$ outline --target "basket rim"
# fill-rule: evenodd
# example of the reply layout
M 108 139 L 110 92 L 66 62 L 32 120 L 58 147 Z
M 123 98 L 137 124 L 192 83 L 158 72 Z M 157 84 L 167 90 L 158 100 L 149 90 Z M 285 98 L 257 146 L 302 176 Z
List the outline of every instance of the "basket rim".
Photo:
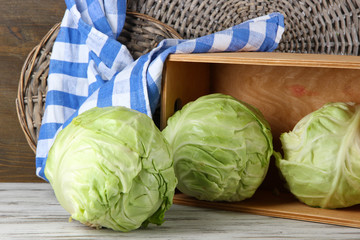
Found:
M 21 70 L 20 79 L 18 87 L 16 102 L 16 108 L 21 128 L 25 134 L 26 139 L 30 147 L 35 154 L 36 150 L 36 145 L 35 141 L 32 137 L 30 132 L 27 126 L 25 114 L 25 106 L 24 101 L 25 87 L 28 86 L 30 78 L 27 78 L 25 75 L 27 67 L 29 72 L 32 72 L 35 65 L 35 61 L 36 57 L 39 53 L 43 44 L 47 41 L 58 28 L 61 25 L 58 23 L 53 26 L 41 40 L 40 43 L 33 48 L 28 55 L 23 65 Z
M 40 41 L 28 54 L 24 62 L 22 67 L 18 85 L 17 96 L 15 100 L 15 104 L 17 115 L 21 128 L 30 147 L 33 152 L 36 153 L 37 143 L 37 139 L 35 139 L 29 129 L 26 117 L 25 98 L 25 90 L 29 85 L 31 81 L 31 74 L 34 69 L 36 60 L 41 51 L 43 46 L 61 26 L 61 22 L 58 22 L 50 28 L 50 29 L 43 37 Z M 170 26 L 146 14 L 132 11 L 127 11 L 125 15 L 131 15 L 144 20 L 152 22 L 164 28 L 175 38 L 182 39 L 182 38 L 178 32 Z M 26 72 L 31 73 L 26 76 Z
M 142 18 L 145 20 L 153 22 L 160 25 L 166 29 L 172 34 L 178 38 L 178 39 L 182 39 L 182 38 L 178 32 L 174 29 L 168 25 L 148 15 L 141 13 L 131 11 L 127 11 L 126 13 L 128 16 L 128 14 Z

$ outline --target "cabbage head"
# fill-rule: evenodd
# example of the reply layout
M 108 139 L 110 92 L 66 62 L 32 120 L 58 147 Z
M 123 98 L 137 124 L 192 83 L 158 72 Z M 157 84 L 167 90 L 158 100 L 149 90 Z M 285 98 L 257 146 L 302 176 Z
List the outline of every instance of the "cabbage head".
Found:
M 162 132 L 170 144 L 173 151 L 175 173 L 178 180 L 178 189 L 185 194 L 201 200 L 214 201 L 239 201 L 251 197 L 262 182 L 267 172 L 271 155 L 273 154 L 272 136 L 269 125 L 260 112 L 255 108 L 228 95 L 216 93 L 200 97 L 195 101 L 187 104 L 168 119 L 167 126 Z
M 299 121 L 291 132 L 283 133 L 280 137 L 285 158 L 277 157 L 276 164 L 280 170 L 281 174 L 285 179 L 289 189 L 298 199 L 309 206 L 325 208 L 340 208 L 360 204 L 360 107 L 351 103 L 326 103 L 323 107 L 309 114 Z
M 177 181 L 174 173 L 172 155 L 166 140 L 150 118 L 144 114 L 124 107 L 109 107 L 105 108 L 94 108 L 83 113 L 73 119 L 71 123 L 60 132 L 49 152 L 45 170 L 46 176 L 52 186 L 59 203 L 71 214 L 71 218 L 79 221 L 84 224 L 98 228 L 103 227 L 125 232 L 136 229 L 149 223 L 153 223 L 159 225 L 163 223 L 164 213 L 171 206 Z

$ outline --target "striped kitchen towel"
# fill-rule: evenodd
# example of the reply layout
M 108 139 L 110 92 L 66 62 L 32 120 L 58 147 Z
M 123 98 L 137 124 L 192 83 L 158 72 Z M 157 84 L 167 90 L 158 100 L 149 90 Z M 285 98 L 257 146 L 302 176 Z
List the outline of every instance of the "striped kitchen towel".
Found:
M 137 110 L 151 117 L 158 104 L 160 96 L 162 69 L 168 54 L 218 52 L 253 51 L 273 51 L 278 45 L 284 30 L 283 16 L 279 13 L 274 13 L 247 21 L 223 31 L 195 39 L 184 40 L 168 39 L 163 40 L 156 48 L 134 61 L 127 48 L 115 39 L 120 35 L 125 20 L 126 12 L 126 0 L 65 0 L 67 6 L 57 38 L 54 44 L 50 62 L 45 110 L 37 144 L 36 161 L 36 174 L 40 177 L 46 179 L 44 172 L 47 155 L 57 135 L 74 117 L 83 112 L 94 107 L 123 106 Z

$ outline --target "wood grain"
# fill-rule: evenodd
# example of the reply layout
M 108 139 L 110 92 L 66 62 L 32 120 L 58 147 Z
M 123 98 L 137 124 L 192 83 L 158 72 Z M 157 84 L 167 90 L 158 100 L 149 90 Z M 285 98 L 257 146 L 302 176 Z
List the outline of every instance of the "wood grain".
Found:
M 242 212 L 224 211 L 215 209 L 192 207 L 174 204 L 165 214 L 165 223 L 160 226 L 150 225 L 145 229 L 140 229 L 127 233 L 117 232 L 107 229 L 96 230 L 81 224 L 75 220 L 69 222 L 69 215 L 58 203 L 49 184 L 43 183 L 0 183 L 0 239 L 35 239 L 85 239 L 89 240 L 106 239 L 155 239 L 159 240 L 172 239 L 185 240 L 200 239 L 212 240 L 225 239 L 322 239 L 327 240 L 336 239 L 359 239 L 360 229 L 324 224 L 262 216 Z
M 176 62 L 187 62 L 214 63 L 215 58 L 217 63 L 230 64 L 262 65 L 263 66 L 276 66 L 317 67 L 345 68 L 348 69 L 360 69 L 360 65 L 358 56 L 333 55 L 321 54 L 293 54 L 277 52 L 227 52 L 222 53 L 190 54 L 173 54 L 168 57 L 169 61 Z
M 181 204 L 189 206 L 202 207 L 244 212 L 261 215 L 308 221 L 323 223 L 360 228 L 360 205 L 342 209 L 329 209 L 313 208 L 301 203 L 290 194 L 288 193 L 276 193 L 269 191 L 261 190 L 256 192 L 252 198 L 241 202 L 234 202 L 230 203 L 226 202 L 215 202 L 201 201 L 185 195 L 183 194 L 177 194 L 174 198 L 174 203 Z
M 354 69 L 320 68 L 278 66 L 243 65 L 241 64 L 216 64 L 211 68 L 212 92 L 220 92 L 231 95 L 256 107 L 262 112 L 271 126 L 274 139 L 278 139 L 281 133 L 291 130 L 300 119 L 321 107 L 328 102 L 355 102 L 360 103 L 360 84 L 360 70 Z
M 0 153 L 0 182 L 15 182 L 42 181 L 35 176 L 35 157 L 28 145 L 19 124 L 16 113 L 15 102 L 21 69 L 26 57 L 33 47 L 35 47 L 51 27 L 62 19 L 65 9 L 65 5 L 64 1 L 52 0 L 30 0 L 24 1 L 18 0 L 10 1 L 0 0 L 0 72 L 1 76 L 0 87 Z

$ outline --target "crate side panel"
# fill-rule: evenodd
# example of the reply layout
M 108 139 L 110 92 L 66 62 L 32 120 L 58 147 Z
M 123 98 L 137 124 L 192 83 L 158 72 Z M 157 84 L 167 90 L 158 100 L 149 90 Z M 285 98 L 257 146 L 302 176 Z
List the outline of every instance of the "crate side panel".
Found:
M 160 128 L 163 129 L 166 125 L 167 119 L 174 114 L 176 110 L 181 109 L 183 105 L 198 98 L 203 95 L 209 94 L 209 88 L 210 84 L 209 77 L 209 64 L 203 63 L 198 63 L 176 62 L 167 61 L 165 68 L 162 87 L 161 108 L 161 113 Z
M 301 118 L 329 102 L 353 102 L 360 103 L 360 70 L 354 69 L 317 68 L 303 67 L 264 66 L 233 64 L 215 64 L 211 69 L 212 82 L 211 85 L 211 92 L 219 92 L 231 95 L 256 107 L 262 112 L 271 125 L 274 138 L 277 139 L 281 133 L 291 130 Z

